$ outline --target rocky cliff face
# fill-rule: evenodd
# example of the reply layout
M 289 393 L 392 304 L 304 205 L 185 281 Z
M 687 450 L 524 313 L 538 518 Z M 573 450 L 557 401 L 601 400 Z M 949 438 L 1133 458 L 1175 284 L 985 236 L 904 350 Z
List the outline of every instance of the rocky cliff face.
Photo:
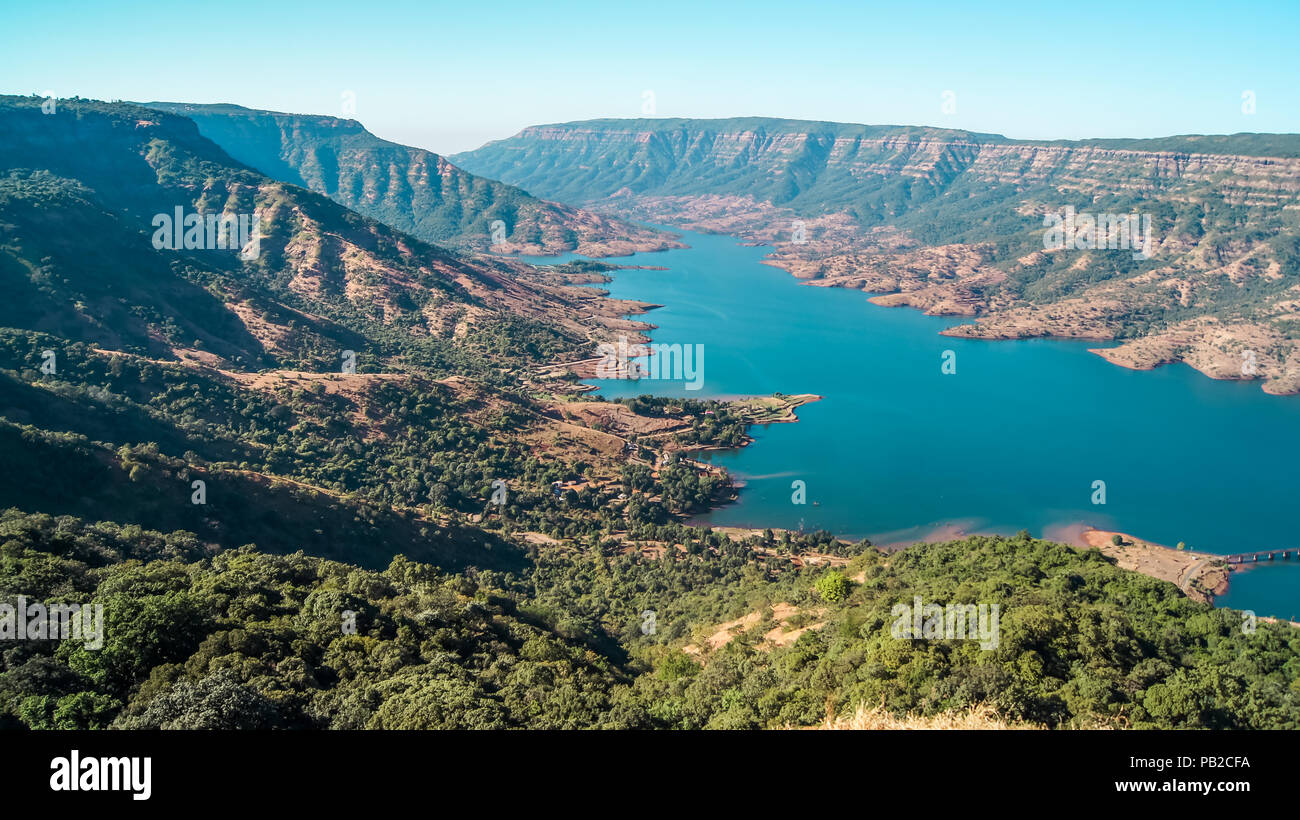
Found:
M 733 121 L 601 121 L 531 127 L 510 138 L 452 157 L 461 167 L 529 187 L 541 195 L 585 203 L 596 202 L 623 191 L 638 195 L 703 194 L 750 195 L 779 204 L 797 200 L 829 207 L 854 204 L 872 189 L 899 178 L 923 182 L 935 193 L 960 181 L 1011 185 L 1024 190 L 1046 185 L 1092 193 L 1167 192 L 1173 187 L 1212 184 L 1224 199 L 1253 205 L 1290 202 L 1300 190 L 1300 156 L 1233 155 L 1230 143 L 1216 143 L 1214 152 L 1197 151 L 1204 143 L 1185 137 L 1186 151 L 1118 149 L 1088 143 L 1060 144 L 1018 142 L 995 136 L 937 129 L 860 126 L 775 120 L 737 126 Z M 1297 136 L 1288 154 L 1300 148 Z
M 435 153 L 378 139 L 354 120 L 250 110 L 237 106 L 152 103 L 151 107 L 185 116 L 196 122 L 201 132 L 238 160 L 270 176 L 320 193 L 351 209 L 430 242 L 492 253 L 546 255 L 575 250 L 594 257 L 676 247 L 670 236 L 616 219 L 541 200 L 514 186 L 469 174 Z
M 938 129 L 749 119 L 741 120 L 606 120 L 535 127 L 453 159 L 471 171 L 527 186 L 541 194 L 644 220 L 727 233 L 775 246 L 769 261 L 814 284 L 869 289 L 879 303 L 978 318 L 949 332 L 985 338 L 1066 337 L 1120 342 L 1103 354 L 1115 363 L 1143 368 L 1181 360 L 1217 378 L 1263 379 L 1269 392 L 1300 392 L 1300 150 L 1300 135 L 1253 135 L 1052 143 L 1012 141 L 1000 136 Z M 1150 222 L 1148 256 L 1138 242 L 1052 244 L 1043 220 L 1072 211 L 1084 219 L 1135 215 Z
M 507 179 L 526 181 L 547 196 L 575 202 L 596 202 L 621 192 L 638 195 L 723 194 L 747 195 L 780 204 L 795 202 L 811 207 L 845 204 L 861 194 L 860 184 L 871 176 L 923 178 L 936 173 L 947 177 L 961 170 L 973 158 L 978 144 L 963 136 L 948 142 L 934 138 L 935 129 L 892 129 L 781 121 L 732 127 L 731 121 L 662 121 L 678 125 L 660 125 L 661 121 L 600 121 L 594 124 L 580 123 L 529 128 L 514 137 L 453 158 L 458 164 Z
M 1169 197 L 1204 186 L 1204 192 L 1231 204 L 1276 207 L 1294 203 L 1300 188 L 1300 159 L 1192 153 L 1177 153 L 1093 148 L 1027 145 L 983 145 L 966 171 L 978 179 L 1025 188 L 1046 184 L 1063 191 L 1078 191 L 1088 195 L 1130 193 Z

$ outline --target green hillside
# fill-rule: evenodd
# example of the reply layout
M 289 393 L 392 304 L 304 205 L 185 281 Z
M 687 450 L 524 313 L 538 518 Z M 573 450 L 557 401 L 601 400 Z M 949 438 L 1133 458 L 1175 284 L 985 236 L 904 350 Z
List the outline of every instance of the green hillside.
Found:
M 702 559 L 687 557 L 672 567 L 617 558 L 595 577 L 580 564 L 539 562 L 532 578 L 452 575 L 400 558 L 378 573 L 303 555 L 269 556 L 248 548 L 207 556 L 196 538 L 10 511 L 0 516 L 3 557 L 0 586 L 62 601 L 104 603 L 105 643 L 99 651 L 73 643 L 25 642 L 6 652 L 0 679 L 0 722 L 38 728 L 657 728 L 741 729 L 809 725 L 863 703 L 928 714 L 983 701 L 1014 720 L 1047 725 L 1295 729 L 1299 715 L 1295 630 L 1263 623 L 1254 635 L 1243 635 L 1237 614 L 1191 603 L 1171 586 L 1112 568 L 1098 555 L 1029 539 L 974 538 L 942 545 L 917 546 L 886 560 L 868 551 L 850 566 L 863 577 L 839 600 L 826 600 L 811 576 L 775 583 L 744 575 L 727 581 L 754 607 L 776 598 L 816 613 L 817 626 L 786 647 L 764 647 L 759 637 L 770 621 L 702 657 L 681 652 L 679 630 L 648 636 L 626 628 L 614 647 L 596 645 L 537 584 L 562 586 L 572 609 L 598 604 L 608 619 L 636 625 L 636 607 L 673 600 L 660 615 L 698 620 L 717 605 L 696 588 L 670 600 L 673 576 Z M 1003 610 L 998 648 L 986 652 L 973 642 L 899 640 L 890 636 L 894 601 L 931 600 L 996 602 Z

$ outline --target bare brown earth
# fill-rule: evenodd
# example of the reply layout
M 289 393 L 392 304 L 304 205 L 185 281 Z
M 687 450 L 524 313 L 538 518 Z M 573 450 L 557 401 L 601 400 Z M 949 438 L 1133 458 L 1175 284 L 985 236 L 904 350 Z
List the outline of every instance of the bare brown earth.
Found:
M 764 631 L 756 647 L 763 651 L 792 644 L 805 632 L 824 626 L 820 621 L 796 628 L 788 626 L 788 622 L 805 612 L 788 603 L 781 602 L 771 605 L 767 609 L 746 614 L 740 618 L 717 625 L 715 629 L 702 640 L 702 647 L 693 643 L 682 648 L 687 654 L 698 655 L 718 650 L 738 637 L 763 623 L 765 612 L 769 612 L 775 625 Z M 825 613 L 819 609 L 807 612 L 810 617 L 817 617 Z
M 701 448 L 680 443 L 673 434 L 691 427 L 692 415 L 675 413 L 668 417 L 647 417 L 638 415 L 623 405 L 615 403 L 583 401 L 566 401 L 558 399 L 547 405 L 538 425 L 525 433 L 523 439 L 539 453 L 582 459 L 595 457 L 610 463 L 638 462 L 657 468 L 657 462 L 649 462 L 631 453 L 633 439 L 639 447 L 650 447 L 659 459 L 670 453 L 684 453 Z M 750 424 L 796 422 L 795 408 L 821 397 L 807 395 L 783 397 L 760 397 L 736 400 L 742 420 Z M 721 470 L 703 462 L 691 461 L 698 469 L 713 472 Z
M 595 458 L 607 461 L 617 459 L 627 452 L 627 441 L 620 436 L 587 427 L 579 423 L 548 419 L 539 427 L 524 434 L 521 439 L 530 446 L 535 453 L 582 459 Z
M 1222 563 L 1220 556 L 1188 550 L 1180 550 L 1146 541 L 1125 533 L 1086 528 L 1079 533 L 1079 546 L 1099 549 L 1104 554 L 1115 559 L 1120 568 L 1135 571 L 1176 584 L 1186 594 L 1195 600 L 1212 604 L 1214 597 L 1227 591 L 1229 570 Z M 1111 539 L 1118 534 L 1123 542 L 1117 547 Z
M 639 196 L 624 193 L 599 203 L 603 207 L 636 218 L 698 231 L 734 235 L 752 244 L 773 246 L 764 262 L 783 269 L 812 286 L 849 288 L 873 292 L 873 304 L 911 307 L 932 315 L 970 317 L 976 321 L 945 329 L 946 336 L 988 339 L 1063 338 L 1113 342 L 1135 311 L 1175 304 L 1194 308 L 1211 289 L 1277 280 L 1282 272 L 1257 243 L 1244 242 L 1227 253 L 1209 254 L 1184 241 L 1170 239 L 1156 246 L 1156 257 L 1170 259 L 1168 264 L 1131 279 L 1100 281 L 1077 294 L 1048 304 L 1029 304 L 990 287 L 1007 279 L 1007 272 L 992 265 L 993 251 L 989 245 L 963 244 L 923 247 L 904 232 L 891 228 L 862 229 L 849 215 L 841 213 L 809 218 L 767 202 L 735 195 Z M 1092 350 L 1116 365 L 1147 370 L 1170 362 L 1183 362 L 1212 378 L 1260 380 L 1266 393 L 1281 395 L 1300 393 L 1300 346 L 1278 331 L 1274 323 L 1300 319 L 1300 284 L 1263 299 L 1250 320 L 1223 321 L 1207 316 L 1190 319 L 1112 347 Z M 1012 263 L 1009 272 L 1041 263 L 1044 255 L 1061 251 L 1036 251 Z M 1085 249 L 1072 269 L 1083 273 L 1100 258 Z M 802 222 L 806 241 L 793 242 L 796 222 Z M 1247 350 L 1254 352 L 1255 368 L 1243 367 Z M 1265 194 L 1253 189 L 1239 192 L 1249 200 Z
M 841 567 L 846 566 L 852 561 L 849 557 L 813 552 L 805 552 L 794 555 L 785 555 L 794 567 L 801 568 L 808 566 L 822 566 Z M 716 533 L 724 534 L 733 541 L 742 541 L 752 538 L 762 538 L 765 534 L 765 529 L 759 529 L 740 527 L 717 526 L 710 528 Z M 779 554 L 774 550 L 759 547 L 754 551 L 760 554 L 775 556 Z M 775 537 L 780 537 L 785 530 L 771 527 L 771 531 Z
M 558 547 L 563 546 L 563 542 L 548 535 L 537 532 L 526 531 L 519 534 L 527 542 L 538 546 L 553 547 Z
M 1300 394 L 1300 347 L 1293 346 L 1283 335 L 1272 328 L 1246 323 L 1227 324 L 1212 318 L 1200 318 L 1179 323 L 1166 331 L 1123 343 L 1116 347 L 1091 350 L 1111 362 L 1132 369 L 1149 369 L 1168 362 L 1183 361 L 1205 374 L 1217 379 L 1245 379 L 1258 377 L 1244 372 L 1247 365 L 1249 351 L 1255 351 L 1257 376 L 1265 378 L 1264 391 L 1279 395 Z M 1273 356 L 1264 356 L 1263 351 L 1275 351 Z
M 629 434 L 642 435 L 684 429 L 690 426 L 684 420 L 671 418 L 653 418 L 640 416 L 624 405 L 615 403 L 595 402 L 572 402 L 557 406 L 559 411 L 565 419 L 576 421 L 584 426 L 617 434 Z

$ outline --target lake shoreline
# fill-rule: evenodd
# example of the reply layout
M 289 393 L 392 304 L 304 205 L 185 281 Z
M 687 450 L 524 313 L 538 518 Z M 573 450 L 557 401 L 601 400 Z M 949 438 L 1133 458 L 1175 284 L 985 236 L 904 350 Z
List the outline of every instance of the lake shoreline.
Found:
M 1142 372 L 1181 362 L 1211 380 L 1258 382 L 1266 395 L 1286 397 L 1300 395 L 1300 373 L 1261 356 L 1252 372 L 1242 367 L 1241 350 L 1270 350 L 1275 347 L 1267 331 L 1247 323 L 1225 321 L 1213 316 L 1196 317 L 1161 331 L 1152 331 L 1134 338 L 1119 339 L 1114 329 L 1085 316 L 1076 316 L 1064 326 L 1071 332 L 1060 332 L 1061 325 L 1055 318 L 1036 315 L 1031 304 L 1004 309 L 1004 314 L 992 318 L 978 298 L 953 292 L 941 298 L 935 294 L 944 286 L 919 289 L 872 290 L 854 278 L 825 278 L 806 266 L 819 264 L 818 258 L 780 256 L 786 249 L 769 242 L 741 242 L 749 246 L 762 246 L 772 248 L 760 263 L 785 271 L 804 285 L 870 292 L 869 301 L 879 306 L 910 308 L 929 316 L 974 319 L 939 331 L 939 335 L 955 338 L 995 341 L 1020 341 L 1031 339 L 1074 341 L 1113 342 L 1114 346 L 1088 350 L 1112 365 Z M 981 322 L 986 318 L 996 319 L 996 323 Z M 740 241 L 741 237 L 725 234 Z
M 865 537 L 881 542 L 878 547 L 887 550 L 899 549 L 914 543 L 945 543 L 964 538 L 971 534 L 994 534 L 1007 537 L 1015 527 L 1010 525 L 1002 526 L 996 522 L 1021 521 L 1023 528 L 1041 532 L 1039 537 L 1045 540 L 1069 545 L 1079 549 L 1097 548 L 1122 568 L 1175 584 L 1187 595 L 1197 600 L 1210 603 L 1227 592 L 1231 570 L 1223 566 L 1223 556 L 1218 554 L 1179 550 L 1124 533 L 1120 533 L 1107 529 L 1103 530 L 1080 524 L 1071 539 L 1054 535 L 1056 525 L 1042 515 L 1006 518 L 1006 509 L 1000 509 L 996 506 L 987 513 L 988 517 L 970 521 L 944 524 L 943 509 L 913 510 L 908 506 L 907 511 L 934 513 L 934 517 L 914 517 L 912 521 L 928 521 L 932 523 L 909 526 L 904 515 L 887 515 L 878 521 L 876 517 L 863 518 L 863 514 L 848 513 L 847 520 L 838 520 L 813 513 L 813 527 L 841 533 L 866 533 Z M 726 460 L 710 460 L 717 466 L 731 465 L 727 469 L 735 477 L 751 484 L 758 482 L 768 488 L 753 496 L 747 491 L 738 490 L 725 499 L 716 499 L 708 504 L 707 510 L 685 517 L 688 524 L 711 527 L 734 526 L 780 529 L 795 532 L 791 515 L 771 509 L 772 499 L 766 497 L 771 494 L 770 481 L 774 470 L 782 469 L 780 464 L 766 464 L 771 458 L 757 460 L 764 465 L 759 470 L 747 469 L 743 465 L 755 463 L 753 456 L 733 464 L 729 455 Z M 655 298 L 657 302 L 676 305 L 684 299 L 693 310 L 690 320 L 697 324 L 707 318 L 700 313 L 716 313 L 721 321 L 724 317 L 720 311 L 727 311 L 727 319 L 734 316 L 737 305 L 724 299 L 721 303 L 708 300 L 708 305 L 718 305 L 718 310 L 702 310 L 696 302 L 717 296 L 711 288 L 685 290 L 679 282 L 665 290 L 661 287 L 647 291 L 644 287 L 619 290 L 614 291 L 624 298 L 636 299 Z M 721 387 L 744 387 L 757 382 L 765 390 L 782 391 L 782 385 L 790 382 L 774 379 L 723 379 Z M 682 238 L 689 240 L 691 247 L 709 248 L 708 253 L 728 264 L 732 263 L 729 257 L 719 256 L 723 245 L 706 243 L 702 235 L 698 240 L 688 235 Z M 756 441 L 755 436 L 747 432 L 743 441 L 735 448 L 697 447 L 690 448 L 697 452 L 711 451 L 736 454 Z M 1193 537 L 1205 543 L 1222 545 L 1215 532 L 1207 533 L 1193 525 L 1187 532 Z M 635 313 L 626 314 L 627 319 L 660 306 L 643 300 Z M 786 409 L 779 421 L 792 422 L 800 420 L 792 407 Z M 1132 529 L 1142 529 L 1153 522 L 1145 519 L 1153 517 L 1137 515 Z M 895 527 L 890 532 L 876 536 L 871 535 L 873 524 Z M 674 315 L 674 321 L 667 323 L 679 334 L 684 332 L 680 315 Z M 1065 341 L 1101 341 L 1097 338 L 1067 337 L 1041 337 Z M 724 276 L 720 281 L 734 287 L 745 287 L 733 276 Z M 799 386 L 814 388 L 826 384 L 823 372 L 822 379 L 809 381 Z M 1084 509 L 1077 509 L 1070 520 L 1077 522 L 1087 521 Z M 796 451 L 784 452 L 789 447 L 780 449 L 785 463 L 798 455 Z M 852 500 L 842 497 L 832 500 L 841 505 L 836 509 L 845 510 L 844 503 L 853 504 Z M 746 420 L 746 428 L 755 423 L 770 423 L 779 419 L 770 418 L 763 421 Z M 929 331 L 938 335 L 959 336 L 940 328 Z M 765 257 L 752 262 L 777 268 Z M 826 422 L 822 415 L 814 418 L 815 426 L 824 426 Z M 1117 534 L 1121 535 L 1121 544 L 1117 546 L 1110 543 L 1110 539 Z M 692 267 L 687 269 L 692 276 L 700 276 L 702 269 Z M 770 352 L 761 345 L 754 349 L 759 353 L 745 355 L 759 355 Z M 724 394 L 710 398 L 725 401 L 736 401 Z M 1065 502 L 1060 511 L 1067 514 L 1073 504 Z M 874 307 L 888 307 L 873 299 L 867 299 Z M 659 327 L 642 325 L 645 331 L 660 331 Z M 736 236 L 726 235 L 717 238 L 736 241 Z M 771 301 L 773 305 L 785 306 L 787 301 Z M 712 345 L 716 341 L 706 334 L 704 338 Z M 924 310 L 906 312 L 925 316 Z M 900 456 L 891 449 L 887 450 L 895 459 Z M 972 337 L 965 341 L 984 341 L 978 337 Z M 804 375 L 801 371 L 791 371 L 798 377 Z M 617 388 L 613 394 L 618 396 L 623 388 Z M 1164 522 L 1164 531 L 1170 529 L 1168 522 Z M 927 504 L 920 507 L 934 508 L 935 504 Z M 868 458 L 870 451 L 863 451 L 863 457 Z M 1047 509 L 1041 506 L 1034 509 L 1041 512 Z M 853 400 L 857 394 L 851 394 L 848 399 Z M 646 385 L 646 390 L 653 390 L 652 386 Z M 840 513 L 839 518 L 844 519 L 846 514 Z M 679 266 L 674 262 L 671 267 L 675 269 Z M 827 499 L 822 497 L 822 503 L 826 505 Z M 836 315 L 833 310 L 826 315 Z M 789 300 L 791 304 L 801 300 Z M 1105 527 L 1110 521 L 1100 524 Z M 809 282 L 795 282 L 802 285 Z M 1090 347 L 1089 352 L 1097 353 Z M 1037 430 L 1040 435 L 1045 431 Z
M 1095 548 L 1116 561 L 1117 566 L 1173 583 L 1189 597 L 1213 605 L 1215 598 L 1228 592 L 1230 570 L 1223 562 L 1223 556 L 1189 550 L 1182 550 L 1142 539 L 1127 533 L 1085 526 L 1079 533 L 1078 542 L 1070 545 L 1082 548 Z M 1121 541 L 1118 545 L 1113 542 L 1117 537 Z

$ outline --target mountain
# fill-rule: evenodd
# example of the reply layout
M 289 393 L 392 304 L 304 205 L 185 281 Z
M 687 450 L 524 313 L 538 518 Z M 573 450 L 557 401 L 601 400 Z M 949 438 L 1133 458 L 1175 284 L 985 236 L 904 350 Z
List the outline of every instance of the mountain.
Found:
M 776 246 L 769 261 L 816 285 L 860 288 L 874 293 L 876 302 L 977 319 L 945 332 L 984 338 L 1068 337 L 1119 343 L 1096 351 L 1114 363 L 1140 369 L 1181 360 L 1216 378 L 1261 379 L 1269 393 L 1300 393 L 1300 159 L 1300 134 L 1189 135 L 1149 140 L 1019 141 L 996 135 L 942 129 L 745 118 L 726 120 L 605 120 L 538 126 L 451 159 L 464 168 L 595 209 L 681 227 L 727 233 Z M 1086 227 L 1088 217 L 1108 226 L 1114 216 L 1116 239 L 1071 232 L 1069 242 L 1052 240 L 1048 218 Z M 1117 229 L 1130 214 L 1139 218 L 1127 242 Z
M 193 119 L 201 132 L 236 159 L 276 179 L 316 191 L 349 208 L 423 240 L 459 248 L 503 254 L 553 255 L 575 250 L 589 256 L 614 256 L 681 246 L 665 233 L 534 197 L 519 188 L 465 172 L 437 154 L 379 139 L 354 120 L 256 110 L 236 106 L 153 102 L 147 106 Z M 500 242 L 493 242 L 493 223 L 500 220 L 504 227 Z
M 514 136 L 456 156 L 452 160 L 476 173 L 493 173 L 505 180 L 525 180 L 544 196 L 560 197 L 573 202 L 598 202 L 621 194 L 672 196 L 731 194 L 794 207 L 841 209 L 857 203 L 860 219 L 871 220 L 873 190 L 911 173 L 906 167 L 908 156 L 920 147 L 946 170 L 958 171 L 972 151 L 985 140 L 1003 140 L 996 136 L 918 127 L 866 126 L 758 118 L 720 120 L 600 120 L 530 127 Z
M 926 127 L 859 125 L 760 118 L 714 120 L 662 119 L 636 120 L 596 120 L 530 127 L 512 137 L 451 158 L 474 173 L 490 174 L 572 202 L 591 203 L 622 195 L 649 196 L 738 195 L 795 209 L 804 214 L 846 212 L 865 227 L 891 222 L 935 198 L 969 193 L 963 186 L 974 182 L 987 188 L 1007 183 L 1023 189 L 1043 184 L 1080 187 L 1110 177 L 1151 187 L 1188 185 L 1230 170 L 1230 192 L 1256 186 L 1251 180 L 1265 172 L 1277 177 L 1276 187 L 1292 189 L 1300 176 L 1300 135 L 1243 134 L 1226 137 L 1186 136 L 1152 140 L 1098 140 L 1048 143 L 1010 140 L 999 135 Z M 1256 202 L 1285 200 L 1258 190 Z
M 605 322 L 622 326 L 619 303 L 600 304 L 599 294 L 512 260 L 461 255 L 414 238 L 295 185 L 273 180 L 234 160 L 201 134 L 191 119 L 125 104 L 68 101 L 48 116 L 30 98 L 0 97 L 0 226 L 0 279 L 15 297 L 0 307 L 0 323 L 142 355 L 193 360 L 212 366 L 240 369 L 273 366 L 336 370 L 343 349 L 363 350 L 362 368 L 395 357 L 422 362 L 447 374 L 482 371 L 485 348 L 500 349 L 502 361 L 528 354 L 501 344 L 502 333 L 554 352 L 585 345 L 589 328 Z M 251 228 L 255 254 L 220 248 L 212 223 L 221 216 Z M 185 226 L 184 247 L 158 247 L 180 238 L 181 221 L 204 221 L 198 229 Z
M 463 255 L 422 242 L 299 187 L 270 179 L 230 158 L 187 118 L 127 104 L 66 100 L 50 115 L 32 98 L 0 96 L 0 281 L 12 297 L 0 305 L 0 444 L 16 470 L 0 483 L 0 505 L 164 529 L 183 528 L 222 548 L 255 542 L 272 551 L 310 550 L 313 554 L 381 567 L 399 552 L 443 565 L 514 566 L 521 550 L 478 529 L 411 510 L 430 496 L 476 510 L 472 496 L 495 476 L 466 472 L 477 458 L 506 458 L 486 441 L 497 427 L 522 435 L 550 410 L 519 391 L 536 366 L 591 355 L 591 334 L 634 333 L 645 326 L 621 317 L 644 306 L 602 298 L 600 291 L 570 284 L 571 274 L 501 259 Z M 352 498 L 380 491 L 380 470 L 395 470 L 418 454 L 404 498 Z M 356 460 L 368 442 L 383 442 L 384 454 L 367 451 L 377 471 L 364 480 Z M 190 505 L 192 480 L 213 485 L 212 504 Z M 598 282 L 601 265 L 588 265 L 573 279 Z M 223 216 L 241 237 L 233 243 L 221 232 Z

